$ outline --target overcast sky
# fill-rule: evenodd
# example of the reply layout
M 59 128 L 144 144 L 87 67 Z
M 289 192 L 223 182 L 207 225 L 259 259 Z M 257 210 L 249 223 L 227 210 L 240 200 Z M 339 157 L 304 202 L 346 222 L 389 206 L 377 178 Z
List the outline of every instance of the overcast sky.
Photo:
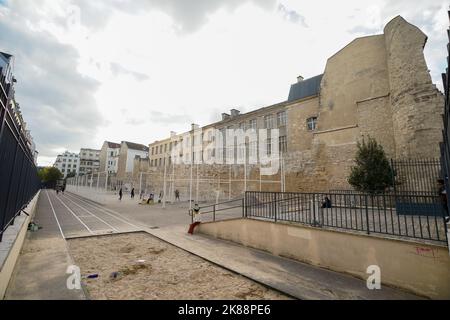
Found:
M 445 69 L 448 20 L 447 14 L 448 4 L 446 0 L 349 0 L 343 1 L 321 0 L 312 1 L 278 0 L 52 0 L 0 0 L 0 50 L 15 55 L 16 96 L 40 152 L 39 165 L 52 165 L 57 154 L 66 150 L 79 152 L 80 147 L 100 148 L 104 140 L 116 142 L 129 141 L 145 144 L 170 136 L 170 131 L 188 131 L 191 123 L 206 124 L 219 119 L 221 113 L 236 108 L 244 112 L 286 100 L 292 84 L 300 74 L 306 78 L 323 73 L 327 59 L 356 37 L 382 33 L 385 24 L 399 14 L 423 30 L 429 38 L 425 53 L 434 82 L 442 89 L 441 74 Z

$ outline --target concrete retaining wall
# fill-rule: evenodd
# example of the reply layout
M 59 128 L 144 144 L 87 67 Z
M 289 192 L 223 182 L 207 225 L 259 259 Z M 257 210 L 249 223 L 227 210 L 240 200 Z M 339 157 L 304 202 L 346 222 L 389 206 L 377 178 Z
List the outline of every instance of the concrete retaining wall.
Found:
M 202 224 L 196 231 L 214 237 L 239 243 L 251 247 L 318 266 L 345 273 L 364 279 L 370 276 L 366 273 L 368 266 L 377 265 L 381 268 L 381 283 L 405 289 L 417 294 L 434 299 L 450 299 L 450 259 L 449 252 L 447 247 L 354 234 L 337 232 L 308 227 L 304 227 L 247 219 L 237 219 L 228 221 Z
M 2 254 L 0 258 L 0 299 L 3 299 L 20 253 L 23 245 L 29 224 L 33 219 L 40 194 L 40 191 L 30 203 L 25 210 L 30 216 L 23 214 L 15 219 L 15 224 L 9 227 L 5 233 L 2 242 L 0 242 L 0 253 Z

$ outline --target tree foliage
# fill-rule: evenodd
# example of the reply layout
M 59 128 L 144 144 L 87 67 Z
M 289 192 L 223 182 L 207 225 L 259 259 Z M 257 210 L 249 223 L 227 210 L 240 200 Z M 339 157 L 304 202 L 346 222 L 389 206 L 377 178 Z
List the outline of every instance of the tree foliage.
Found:
M 362 142 L 358 142 L 357 148 L 358 148 L 355 160 L 356 165 L 352 169 L 348 181 L 357 191 L 373 193 L 378 193 L 383 192 L 388 188 L 393 186 L 393 172 L 382 146 L 374 139 L 369 136 L 367 141 L 363 138 Z
M 56 183 L 57 181 L 63 177 L 63 174 L 57 168 L 53 167 L 46 167 L 41 169 L 38 173 L 39 176 L 42 182 L 48 184 Z

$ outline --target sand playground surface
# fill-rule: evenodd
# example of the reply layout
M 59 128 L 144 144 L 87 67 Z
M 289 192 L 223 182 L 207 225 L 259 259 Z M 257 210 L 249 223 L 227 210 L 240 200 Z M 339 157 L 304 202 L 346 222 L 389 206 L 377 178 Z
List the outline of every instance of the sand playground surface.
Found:
M 127 234 L 73 239 L 68 241 L 71 255 L 76 265 L 81 268 L 82 280 L 88 293 L 88 298 L 95 300 L 213 300 L 217 299 L 232 300 L 271 300 L 290 299 L 286 296 L 263 286 L 244 277 L 222 268 L 145 233 L 133 233 Z

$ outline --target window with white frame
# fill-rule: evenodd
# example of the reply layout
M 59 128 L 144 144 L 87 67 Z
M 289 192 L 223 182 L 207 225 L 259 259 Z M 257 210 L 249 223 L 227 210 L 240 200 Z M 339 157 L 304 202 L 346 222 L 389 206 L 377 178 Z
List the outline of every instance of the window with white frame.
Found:
M 266 129 L 270 129 L 274 128 L 274 119 L 273 115 L 268 115 L 264 116 L 264 124 Z
M 277 121 L 278 127 L 286 126 L 287 122 L 287 115 L 286 111 L 282 111 L 282 112 L 277 113 Z
M 312 117 L 307 119 L 307 127 L 308 131 L 313 131 L 317 130 L 317 117 Z

